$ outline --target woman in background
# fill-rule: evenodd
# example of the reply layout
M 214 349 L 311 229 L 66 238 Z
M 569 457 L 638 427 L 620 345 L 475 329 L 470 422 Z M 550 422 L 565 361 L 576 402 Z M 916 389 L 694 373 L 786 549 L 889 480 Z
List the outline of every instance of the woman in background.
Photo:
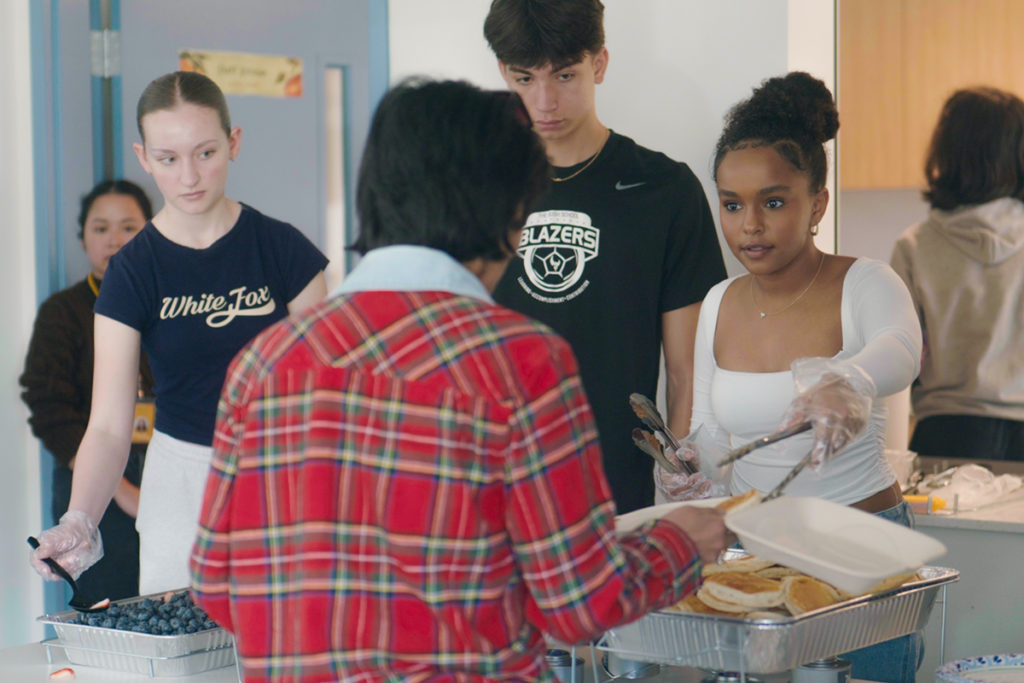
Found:
M 38 311 L 20 383 L 24 390 L 21 396 L 31 411 L 29 422 L 34 433 L 57 461 L 53 474 L 52 513 L 57 520 L 68 510 L 75 455 L 88 423 L 92 395 L 94 340 L 94 308 L 110 257 L 139 232 L 152 215 L 151 202 L 140 186 L 125 180 L 102 181 L 81 199 L 78 236 L 92 269 L 84 280 L 47 298 Z M 116 599 L 137 595 L 139 540 L 134 528 L 145 443 L 135 443 L 111 503 L 106 509 L 98 527 L 107 541 L 103 558 L 77 581 L 85 594 Z M 139 388 L 145 396 L 152 396 L 153 380 L 144 356 L 140 358 Z
M 921 372 L 910 393 L 917 422 L 909 447 L 922 455 L 1024 461 L 1024 345 L 1020 340 L 1024 325 L 1024 102 L 1013 94 L 986 86 L 956 91 L 946 102 L 933 135 L 925 166 L 928 189 L 923 193 L 931 208 L 927 220 L 906 230 L 896 243 L 890 262 L 909 287 L 924 334 L 925 346 Z
M 807 453 L 812 452 L 811 466 L 787 485 L 786 494 L 824 498 L 912 527 L 913 518 L 884 455 L 886 408 L 882 398 L 907 388 L 917 373 L 922 339 L 910 297 L 898 276 L 884 262 L 825 254 L 813 242 L 828 202 L 826 142 L 835 136 L 839 123 L 833 98 L 824 83 L 804 72 L 769 79 L 730 111 L 716 149 L 714 168 L 723 234 L 731 250 L 748 272 L 713 286 L 703 303 L 696 334 L 692 431 L 702 426 L 724 451 L 788 426 L 810 420 L 814 429 L 755 451 L 733 465 L 728 487 L 733 495 L 755 488 L 765 493 L 774 488 Z M 916 634 L 843 655 L 852 661 L 852 677 L 877 681 L 913 681 L 921 657 L 920 639 Z M 655 481 L 670 498 L 695 497 L 708 488 L 701 476 L 670 475 L 658 467 Z
M 69 508 L 58 525 L 39 534 L 40 547 L 32 552 L 32 564 L 43 577 L 57 579 L 41 560 L 51 556 L 74 575 L 94 563 L 102 543 L 95 526 L 116 488 L 113 473 L 122 469 L 129 450 L 137 370 L 123 359 L 134 358 L 145 348 L 157 386 L 155 430 L 147 452 L 136 527 L 140 537 L 140 591 L 144 594 L 186 587 L 190 581 L 188 562 L 198 526 L 199 509 L 208 473 L 216 409 L 227 366 L 241 347 L 266 327 L 321 300 L 327 292 L 323 272 L 327 260 L 299 230 L 224 195 L 229 166 L 241 149 L 241 128 L 232 127 L 224 94 L 212 80 L 198 73 L 174 72 L 155 79 L 145 88 L 137 104 L 137 124 L 142 141 L 133 146 L 142 168 L 153 176 L 165 203 L 134 240 L 111 259 L 105 284 L 96 304 L 96 375 L 90 420 L 78 452 Z

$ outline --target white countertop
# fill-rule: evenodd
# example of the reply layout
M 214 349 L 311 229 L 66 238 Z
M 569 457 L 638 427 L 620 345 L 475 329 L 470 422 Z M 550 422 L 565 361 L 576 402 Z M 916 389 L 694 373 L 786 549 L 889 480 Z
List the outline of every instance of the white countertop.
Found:
M 1003 502 L 992 504 L 976 510 L 960 512 L 953 514 L 945 509 L 932 514 L 915 514 L 917 526 L 922 529 L 928 527 L 974 529 L 989 531 L 1017 533 L 1024 533 L 1024 495 L 1016 495 Z
M 36 681 L 43 682 L 48 681 L 49 674 L 59 669 L 70 666 L 76 673 L 74 683 L 152 683 L 158 680 L 186 681 L 190 683 L 238 683 L 238 672 L 234 665 L 184 677 L 154 679 L 147 675 L 114 671 L 107 669 L 69 664 L 62 649 L 58 646 L 49 648 L 42 643 L 31 643 L 0 650 L 0 681 L 22 682 L 29 683 Z M 52 657 L 52 662 L 48 660 L 48 649 Z

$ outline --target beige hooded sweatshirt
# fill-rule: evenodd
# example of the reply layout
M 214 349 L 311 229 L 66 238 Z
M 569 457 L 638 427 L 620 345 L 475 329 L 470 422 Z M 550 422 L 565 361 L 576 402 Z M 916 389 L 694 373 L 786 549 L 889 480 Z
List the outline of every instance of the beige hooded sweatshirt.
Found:
M 1024 421 L 1024 203 L 1016 199 L 1002 198 L 988 203 L 949 211 L 931 210 L 927 220 L 906 230 L 895 245 L 890 264 L 908 285 L 918 313 L 925 338 L 921 373 L 912 387 L 912 403 L 917 419 L 938 415 L 972 415 Z

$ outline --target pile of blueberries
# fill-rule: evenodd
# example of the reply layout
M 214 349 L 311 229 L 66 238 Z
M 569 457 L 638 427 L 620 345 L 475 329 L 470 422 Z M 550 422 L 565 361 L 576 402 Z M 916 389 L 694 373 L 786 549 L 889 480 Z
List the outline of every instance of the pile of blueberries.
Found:
M 154 635 L 176 635 L 189 634 L 218 627 L 216 623 L 210 619 L 202 609 L 193 603 L 188 591 L 165 595 L 162 600 L 148 597 L 134 603 L 113 604 L 106 610 L 88 613 L 79 613 L 67 619 L 64 623 L 115 629 Z

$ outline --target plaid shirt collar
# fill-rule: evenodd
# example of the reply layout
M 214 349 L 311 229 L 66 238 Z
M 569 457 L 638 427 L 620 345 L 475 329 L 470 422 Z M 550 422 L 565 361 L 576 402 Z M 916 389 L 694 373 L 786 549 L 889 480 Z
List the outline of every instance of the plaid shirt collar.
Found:
M 410 245 L 396 245 L 374 249 L 365 254 L 356 266 L 332 293 L 332 296 L 363 291 L 444 291 L 493 303 L 493 299 L 479 279 L 461 264 L 443 251 L 427 247 Z

